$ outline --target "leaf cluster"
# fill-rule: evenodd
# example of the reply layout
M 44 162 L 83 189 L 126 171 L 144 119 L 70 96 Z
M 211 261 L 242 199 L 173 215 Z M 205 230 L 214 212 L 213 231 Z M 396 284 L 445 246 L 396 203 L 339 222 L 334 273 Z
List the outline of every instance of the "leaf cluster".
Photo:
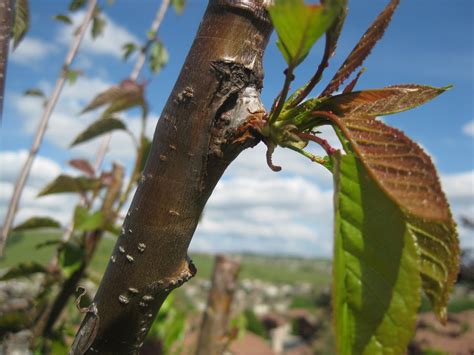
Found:
M 395 353 L 403 353 L 413 333 L 422 289 L 430 300 L 434 311 L 442 323 L 447 319 L 446 305 L 459 268 L 459 246 L 455 225 L 435 168 L 429 156 L 414 142 L 400 131 L 380 121 L 378 117 L 408 110 L 423 104 L 446 91 L 450 86 L 439 88 L 423 85 L 405 84 L 370 90 L 352 91 L 364 69 L 338 94 L 334 94 L 364 61 L 385 32 L 400 1 L 391 0 L 368 29 L 318 97 L 307 98 L 321 78 L 335 50 L 347 12 L 347 0 L 323 1 L 320 5 L 305 4 L 303 0 L 277 0 L 269 11 L 278 36 L 277 44 L 287 64 L 283 87 L 270 111 L 263 120 L 254 124 L 268 148 L 267 159 L 269 167 L 278 172 L 281 168 L 273 164 L 271 156 L 277 146 L 289 148 L 324 166 L 333 173 L 335 182 L 335 218 L 334 279 L 333 300 L 338 349 L 341 354 L 363 354 L 383 353 L 389 349 Z M 312 46 L 325 33 L 327 38 L 324 53 L 315 73 L 305 85 L 289 94 L 294 70 L 307 56 Z M 342 144 L 344 153 L 335 150 L 318 132 L 318 128 L 325 125 L 333 127 Z M 317 157 L 303 149 L 311 142 L 320 145 L 328 154 L 324 157 Z

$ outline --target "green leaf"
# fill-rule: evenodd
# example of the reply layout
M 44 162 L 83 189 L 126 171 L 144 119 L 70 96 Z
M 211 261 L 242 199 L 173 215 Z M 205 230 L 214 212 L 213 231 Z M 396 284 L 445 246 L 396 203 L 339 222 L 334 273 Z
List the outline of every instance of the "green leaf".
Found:
M 279 38 L 277 44 L 285 59 L 289 67 L 294 67 L 303 61 L 316 41 L 326 32 L 333 22 L 340 9 L 341 2 L 337 0 L 327 1 L 326 5 L 305 4 L 303 0 L 275 0 L 275 4 L 268 9 L 274 26 Z
M 331 111 L 340 116 L 349 116 L 353 117 L 366 116 L 380 116 L 392 114 L 408 110 L 421 105 L 429 101 L 447 90 L 451 88 L 451 86 L 439 88 L 429 86 L 411 85 L 396 85 L 380 89 L 366 90 L 333 96 L 322 102 L 320 107 L 315 110 L 324 110 Z
M 44 188 L 39 192 L 38 197 L 47 195 L 51 194 L 62 193 L 83 193 L 90 190 L 95 190 L 101 187 L 101 183 L 99 179 L 80 176 L 81 177 L 74 177 L 67 175 L 60 175 L 53 181 Z
M 57 221 L 51 218 L 47 217 L 31 217 L 22 223 L 16 226 L 12 231 L 19 231 L 35 229 L 42 228 L 60 228 L 61 224 Z
M 171 0 L 171 4 L 174 8 L 177 14 L 180 15 L 184 10 L 184 8 L 186 4 L 186 0 Z
M 0 281 L 5 281 L 13 279 L 20 277 L 27 277 L 35 273 L 46 273 L 47 271 L 43 265 L 36 262 L 27 262 L 25 263 L 21 263 L 11 268 L 1 277 L 0 276 Z
M 80 70 L 66 69 L 65 72 L 65 77 L 69 84 L 72 85 L 76 82 L 78 77 L 82 74 L 82 71 Z
M 53 19 L 64 23 L 67 24 L 71 25 L 72 23 L 72 21 L 69 16 L 63 14 L 60 14 L 53 16 Z
M 399 0 L 392 0 L 379 15 L 362 37 L 344 62 L 340 67 L 336 73 L 322 93 L 321 96 L 328 96 L 337 90 L 342 83 L 360 66 L 361 66 L 372 50 L 377 42 L 381 39 L 390 22 L 393 15 L 399 3 Z
M 76 137 L 74 141 L 72 142 L 71 147 L 76 145 L 90 140 L 97 137 L 114 130 L 127 130 L 126 126 L 120 119 L 114 118 L 102 118 L 94 122 Z
M 70 2 L 69 9 L 71 11 L 76 11 L 80 9 L 86 5 L 86 1 L 88 0 L 73 0 Z
M 360 159 L 369 174 L 379 187 L 404 213 L 410 233 L 416 238 L 417 247 L 421 257 L 420 270 L 422 274 L 423 288 L 431 302 L 437 316 L 443 323 L 447 319 L 446 306 L 459 269 L 459 242 L 457 236 L 456 229 L 447 200 L 442 190 L 436 170 L 429 156 L 415 143 L 398 130 L 387 125 L 370 116 L 360 117 L 345 116 L 333 120 L 350 144 L 353 151 Z
M 104 224 L 104 220 L 103 215 L 101 211 L 97 211 L 92 213 L 85 207 L 78 205 L 75 210 L 74 215 L 74 229 L 78 231 L 93 231 L 100 228 Z
M 51 246 L 60 244 L 62 243 L 61 240 L 57 240 L 58 239 L 54 240 L 47 240 L 43 242 L 39 243 L 35 245 L 35 249 L 40 249 Z
M 85 255 L 84 249 L 75 243 L 71 242 L 63 244 L 60 250 L 59 257 L 59 262 L 61 266 L 61 269 L 65 277 L 68 278 L 75 272 L 81 268 Z
M 100 12 L 96 12 L 93 17 L 92 20 L 91 34 L 93 39 L 95 39 L 103 34 L 106 24 L 106 22 L 104 18 L 100 16 Z
M 163 44 L 159 41 L 155 41 L 152 45 L 150 49 L 149 63 L 151 71 L 154 73 L 158 73 L 167 63 L 169 58 L 168 52 L 167 51 Z
M 131 54 L 132 54 L 137 50 L 137 46 L 135 43 L 131 42 L 127 43 L 126 43 L 122 46 L 123 54 L 123 60 L 127 60 Z
M 19 44 L 22 40 L 28 31 L 30 25 L 29 0 L 15 0 L 15 12 L 14 21 L 12 29 L 13 47 L 15 50 Z
M 28 96 L 39 97 L 44 98 L 46 97 L 45 93 L 41 90 L 36 88 L 33 88 L 26 90 L 23 95 Z
M 339 354 L 403 354 L 414 332 L 417 312 L 420 303 L 421 281 L 418 271 L 418 256 L 415 243 L 404 220 L 404 215 L 395 203 L 389 199 L 366 172 L 364 167 L 358 159 L 353 156 L 336 156 L 335 183 L 335 236 L 333 280 L 333 299 L 336 341 Z

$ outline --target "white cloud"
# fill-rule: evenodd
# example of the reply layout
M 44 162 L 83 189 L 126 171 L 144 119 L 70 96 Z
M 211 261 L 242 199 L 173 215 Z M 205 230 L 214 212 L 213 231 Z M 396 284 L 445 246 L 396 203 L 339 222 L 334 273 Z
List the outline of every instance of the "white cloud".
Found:
M 465 134 L 471 137 L 474 137 L 474 120 L 471 120 L 471 121 L 465 124 L 462 129 L 464 134 Z
M 459 173 L 447 174 L 441 176 L 441 182 L 450 204 L 455 219 L 459 221 L 462 216 L 472 218 L 474 215 L 474 170 Z M 458 231 L 462 249 L 463 248 L 469 249 L 474 249 L 474 233 L 467 228 L 463 227 L 461 223 L 458 223 Z
M 81 52 L 90 54 L 101 55 L 108 55 L 116 57 L 122 57 L 122 45 L 128 42 L 141 43 L 138 39 L 124 27 L 114 22 L 111 18 L 104 14 L 103 15 L 106 21 L 106 25 L 103 34 L 95 39 L 92 38 L 91 31 L 88 30 L 81 45 Z M 58 42 L 65 45 L 69 44 L 74 31 L 83 19 L 85 14 L 83 10 L 74 14 L 71 18 L 73 22 L 73 26 L 68 26 L 67 30 L 61 30 L 58 34 Z
M 193 250 L 233 251 L 249 251 L 271 253 L 293 253 L 303 255 L 320 255 L 329 256 L 332 248 L 332 193 L 330 189 L 322 190 L 313 182 L 305 178 L 272 173 L 272 176 L 264 178 L 258 178 L 254 175 L 245 176 L 229 176 L 219 182 L 205 209 L 202 221 L 199 225 L 191 246 Z M 263 163 L 261 169 L 269 169 Z
M 468 202 L 474 206 L 474 170 L 465 172 L 452 174 L 446 174 L 441 177 L 442 186 L 448 197 L 453 204 L 458 203 L 465 201 Z
M 11 59 L 14 63 L 30 66 L 33 64 L 46 58 L 48 55 L 57 51 L 57 47 L 56 47 L 50 43 L 40 39 L 29 37 L 25 37 L 16 50 L 11 54 Z
M 41 156 L 37 156 L 33 164 L 29 179 L 32 186 L 38 188 L 43 186 L 52 180 L 56 176 L 60 174 L 61 170 L 59 164 L 47 158 Z M 28 153 L 25 149 L 18 151 L 6 151 L 0 152 L 0 164 L 1 168 L 0 173 L 0 181 L 7 182 L 14 182 L 17 178 L 21 167 L 26 160 Z

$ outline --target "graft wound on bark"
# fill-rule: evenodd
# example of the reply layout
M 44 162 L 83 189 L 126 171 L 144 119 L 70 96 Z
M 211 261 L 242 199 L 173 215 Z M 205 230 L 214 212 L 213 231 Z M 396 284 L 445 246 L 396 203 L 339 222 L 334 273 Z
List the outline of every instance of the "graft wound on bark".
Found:
M 179 77 L 158 122 L 150 154 L 140 183 L 123 226 L 129 232 L 119 237 L 108 266 L 94 300 L 97 307 L 99 323 L 95 339 L 90 343 L 80 338 L 91 338 L 90 332 L 84 331 L 92 315 L 87 315 L 76 338 L 72 353 L 131 354 L 137 353 L 160 306 L 171 291 L 193 276 L 196 270 L 187 257 L 187 250 L 205 204 L 220 177 L 233 159 L 246 147 L 257 143 L 257 139 L 243 130 L 241 122 L 261 106 L 257 96 L 263 80 L 262 57 L 271 32 L 271 26 L 264 9 L 267 0 L 211 0 Z M 238 141 L 242 134 L 245 139 Z

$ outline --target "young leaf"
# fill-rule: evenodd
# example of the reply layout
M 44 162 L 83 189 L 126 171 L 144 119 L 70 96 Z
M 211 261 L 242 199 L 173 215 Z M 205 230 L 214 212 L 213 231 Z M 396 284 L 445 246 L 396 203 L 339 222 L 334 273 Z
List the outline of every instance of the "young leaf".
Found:
M 83 193 L 87 191 L 97 189 L 101 187 L 101 183 L 99 179 L 84 177 L 82 176 L 78 177 L 74 177 L 67 175 L 60 175 L 53 181 L 44 188 L 39 192 L 38 196 L 43 196 L 51 194 L 62 193 Z
M 424 290 L 432 302 L 435 313 L 441 321 L 446 321 L 446 306 L 449 294 L 456 279 L 459 267 L 459 244 L 453 219 L 445 196 L 443 192 L 434 166 L 429 156 L 415 143 L 398 130 L 390 127 L 370 116 L 360 117 L 347 116 L 334 121 L 350 144 L 372 178 L 377 184 L 400 208 L 404 212 L 410 232 L 415 238 L 421 257 L 420 270 L 422 274 Z
M 69 16 L 63 14 L 59 14 L 54 16 L 53 15 L 53 19 L 64 23 L 70 25 L 72 24 L 72 21 Z
M 91 164 L 87 160 L 83 159 L 72 159 L 67 163 L 71 166 L 79 170 L 84 173 L 89 177 L 93 177 L 95 175 L 95 171 Z
M 78 77 L 82 74 L 82 71 L 79 70 L 67 69 L 65 71 L 65 77 L 69 84 L 72 85 L 76 82 Z
M 127 43 L 126 43 L 122 46 L 123 54 L 123 60 L 127 60 L 131 54 L 132 54 L 137 50 L 137 46 L 135 43 L 131 42 Z
M 13 44 L 13 48 L 16 49 L 19 44 L 24 37 L 28 30 L 30 25 L 29 0 L 15 0 L 15 13 L 13 26 L 12 31 Z
M 421 281 L 418 271 L 418 256 L 415 243 L 404 220 L 404 215 L 395 203 L 385 195 L 366 172 L 365 168 L 357 158 L 351 155 L 339 156 L 335 160 L 335 204 L 336 202 L 334 259 L 333 268 L 333 301 L 336 341 L 339 354 L 380 354 L 384 353 L 403 354 L 414 332 L 417 311 L 420 303 Z
M 92 231 L 97 229 L 101 227 L 104 223 L 104 219 L 101 211 L 97 211 L 91 214 L 88 209 L 82 206 L 77 206 L 74 213 L 74 226 L 75 230 L 80 231 Z
M 361 66 L 370 53 L 374 46 L 383 35 L 390 22 L 394 12 L 399 3 L 399 0 L 391 0 L 389 4 L 386 7 L 379 15 L 362 37 L 344 62 L 338 70 L 326 88 L 322 91 L 321 97 L 328 96 L 337 90 L 342 83 L 360 66 Z
M 168 53 L 166 49 L 163 44 L 159 41 L 154 41 L 150 49 L 149 63 L 151 71 L 154 73 L 157 73 L 167 64 L 169 57 Z
M 347 93 L 330 97 L 321 103 L 321 109 L 331 111 L 340 116 L 348 116 L 352 117 L 367 116 L 380 116 L 392 114 L 408 110 L 421 105 L 429 101 L 449 89 L 450 87 L 437 88 L 429 86 L 415 85 L 396 85 L 386 88 L 360 91 Z
M 339 10 L 335 19 L 333 23 L 326 33 L 326 41 L 324 57 L 327 57 L 327 60 L 334 55 L 336 49 L 337 43 L 341 33 L 347 14 L 347 6 L 348 0 L 340 0 Z M 327 0 L 322 1 L 323 5 L 330 2 Z
M 295 91 L 286 102 L 283 110 L 294 107 L 304 100 L 319 82 L 321 80 L 324 70 L 328 67 L 329 60 L 335 51 L 338 39 L 340 35 L 347 13 L 347 4 L 348 0 L 340 0 L 340 8 L 333 23 L 326 33 L 326 40 L 324 53 L 316 72 L 307 84 Z M 326 5 L 326 1 L 322 1 L 322 5 Z
M 127 105 L 122 104 L 118 106 L 127 106 L 127 108 L 144 104 L 143 86 L 130 79 L 127 79 L 122 81 L 119 85 L 115 85 L 103 92 L 99 94 L 83 109 L 81 113 L 85 113 L 107 104 L 112 105 L 116 102 L 126 103 Z M 116 113 L 118 110 L 114 110 Z
M 0 281 L 5 281 L 22 277 L 27 277 L 33 274 L 38 273 L 45 273 L 47 272 L 46 268 L 42 265 L 36 262 L 28 262 L 24 263 L 21 263 L 9 269 L 4 275 L 0 277 Z
M 114 118 L 101 118 L 94 122 L 82 132 L 77 136 L 70 146 L 72 147 L 76 145 L 90 140 L 111 131 L 116 130 L 127 130 L 126 126 L 120 119 Z
M 60 228 L 61 224 L 57 221 L 51 218 L 47 217 L 32 217 L 17 226 L 11 231 L 19 231 L 35 229 L 44 228 Z
M 94 15 L 92 19 L 92 23 L 91 32 L 92 38 L 95 39 L 103 34 L 104 29 L 106 25 L 106 22 L 104 18 L 99 15 L 101 14 L 97 11 Z
M 279 38 L 277 44 L 285 59 L 289 67 L 295 67 L 303 61 L 316 41 L 326 32 L 333 22 L 341 5 L 341 1 L 337 0 L 327 0 L 325 5 L 305 4 L 303 0 L 276 0 L 273 6 L 268 9 L 274 26 Z
M 171 0 L 171 4 L 174 8 L 177 14 L 180 15 L 184 10 L 184 8 L 186 4 L 186 0 Z
M 85 6 L 87 0 L 73 0 L 70 2 L 69 9 L 71 11 L 76 11 L 80 9 Z
M 41 90 L 36 88 L 32 88 L 25 91 L 23 95 L 28 96 L 39 97 L 44 98 L 46 97 L 45 93 Z
M 72 242 L 64 243 L 61 249 L 59 255 L 59 262 L 61 266 L 61 269 L 65 277 L 68 278 L 76 271 L 81 267 L 84 259 L 84 249 Z

